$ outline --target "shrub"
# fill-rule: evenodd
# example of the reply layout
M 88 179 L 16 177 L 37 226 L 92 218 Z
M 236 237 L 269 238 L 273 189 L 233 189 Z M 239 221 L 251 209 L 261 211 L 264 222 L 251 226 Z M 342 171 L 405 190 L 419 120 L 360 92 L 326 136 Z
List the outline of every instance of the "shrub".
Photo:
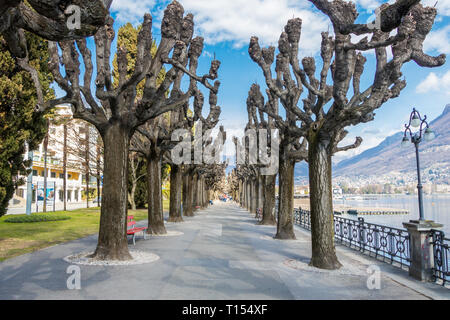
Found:
M 34 215 L 22 216 L 12 216 L 5 219 L 4 221 L 10 223 L 26 223 L 43 222 L 56 221 L 67 220 L 71 218 L 69 216 L 57 215 L 48 215 L 38 214 L 40 215 L 32 214 Z

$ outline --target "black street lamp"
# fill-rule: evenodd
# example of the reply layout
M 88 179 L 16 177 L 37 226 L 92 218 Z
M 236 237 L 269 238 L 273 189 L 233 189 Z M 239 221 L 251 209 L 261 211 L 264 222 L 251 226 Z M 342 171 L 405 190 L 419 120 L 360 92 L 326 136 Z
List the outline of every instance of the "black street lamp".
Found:
M 425 141 L 430 141 L 434 139 L 435 135 L 429 126 L 426 120 L 427 119 L 426 115 L 422 118 L 419 112 L 414 108 L 410 116 L 409 124 L 405 124 L 405 130 L 403 139 L 401 143 L 402 147 L 407 147 L 409 142 L 413 143 L 415 146 L 417 167 L 418 183 L 417 187 L 418 191 L 419 207 L 420 221 L 424 221 L 423 198 L 422 190 L 423 188 L 421 181 L 420 167 L 419 150 L 419 145 L 423 137 Z M 415 133 L 412 132 L 411 127 L 416 128 L 420 129 Z M 409 139 L 407 134 L 409 131 Z

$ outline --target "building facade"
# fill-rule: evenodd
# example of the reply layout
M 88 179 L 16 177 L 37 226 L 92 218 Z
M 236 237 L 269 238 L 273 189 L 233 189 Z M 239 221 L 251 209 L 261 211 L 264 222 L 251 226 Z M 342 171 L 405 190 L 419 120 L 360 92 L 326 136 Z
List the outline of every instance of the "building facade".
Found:
M 64 124 L 58 124 L 50 123 L 48 134 L 47 159 L 45 164 L 45 152 L 44 141 L 40 144 L 38 149 L 33 151 L 32 176 L 32 204 L 42 203 L 45 193 L 47 198 L 47 206 L 50 205 L 64 202 L 64 168 L 63 164 L 64 154 Z M 86 126 L 86 122 L 71 118 L 71 112 L 69 107 L 64 106 L 60 106 L 57 111 L 58 117 L 63 117 L 68 120 L 67 125 L 67 133 L 66 138 L 67 142 L 66 187 L 66 198 L 68 203 L 75 203 L 85 201 L 86 185 L 86 151 L 82 149 L 85 144 L 87 130 L 89 130 L 89 142 L 96 141 L 98 134 L 94 128 Z M 19 187 L 10 203 L 10 207 L 24 207 L 26 203 L 27 193 L 27 183 Z M 91 192 L 97 189 L 97 176 L 90 175 L 90 182 L 89 187 Z M 98 149 L 93 146 L 90 147 L 90 151 L 89 156 L 92 162 L 96 163 Z M 47 173 L 47 188 L 46 192 L 44 190 L 45 170 Z M 26 181 L 29 177 L 23 177 Z M 28 154 L 24 155 L 27 159 Z

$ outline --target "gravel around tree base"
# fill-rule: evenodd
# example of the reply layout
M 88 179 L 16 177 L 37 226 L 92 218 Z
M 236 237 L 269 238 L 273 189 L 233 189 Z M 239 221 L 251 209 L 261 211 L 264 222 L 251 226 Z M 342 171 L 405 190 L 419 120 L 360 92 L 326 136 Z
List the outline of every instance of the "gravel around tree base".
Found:
M 63 260 L 71 264 L 83 265 L 102 266 L 132 265 L 136 265 L 150 263 L 156 261 L 160 258 L 158 255 L 148 252 L 139 251 L 135 250 L 130 250 L 130 253 L 133 258 L 132 260 L 123 261 L 115 260 L 99 260 L 92 258 L 87 257 L 93 254 L 93 252 L 83 252 L 78 254 L 66 256 Z

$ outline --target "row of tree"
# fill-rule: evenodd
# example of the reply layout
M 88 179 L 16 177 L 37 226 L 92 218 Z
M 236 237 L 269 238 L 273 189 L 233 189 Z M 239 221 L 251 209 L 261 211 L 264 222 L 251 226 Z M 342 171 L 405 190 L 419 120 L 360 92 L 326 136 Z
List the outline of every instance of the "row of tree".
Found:
M 333 27 L 334 35 L 323 31 L 320 54 L 322 60 L 318 65 L 313 57 L 306 57 L 299 61 L 299 45 L 303 20 L 297 18 L 289 20 L 278 41 L 278 53 L 275 57 L 275 47 L 260 48 L 257 36 L 250 39 L 249 56 L 261 69 L 265 77 L 267 102 L 256 84 L 252 85 L 247 102 L 249 121 L 247 128 L 266 129 L 275 128 L 279 130 L 279 196 L 276 239 L 295 239 L 293 224 L 294 168 L 296 162 L 306 160 L 309 166 L 310 204 L 311 211 L 312 251 L 311 265 L 319 268 L 336 269 L 342 267 L 335 253 L 332 196 L 332 157 L 335 153 L 358 147 L 363 142 L 359 136 L 352 145 L 339 146 L 347 134 L 346 127 L 373 120 L 375 110 L 389 100 L 397 97 L 407 84 L 402 78 L 401 67 L 412 60 L 422 67 L 436 67 L 445 64 L 445 54 L 433 58 L 422 51 L 424 40 L 431 30 L 437 13 L 435 8 L 422 6 L 418 1 L 400 0 L 392 4 L 384 4 L 380 6 L 379 26 L 355 23 L 359 13 L 353 3 L 344 1 L 310 0 L 317 8 L 329 17 Z M 264 225 L 274 223 L 273 213 L 275 176 L 261 177 L 260 171 L 264 164 L 251 164 L 238 165 L 234 178 L 235 194 L 243 206 L 255 212 L 258 207 L 262 209 Z M 360 85 L 367 59 L 362 53 L 374 49 L 376 63 L 373 83 L 361 90 Z M 245 136 L 241 147 L 248 151 L 252 140 Z M 388 59 L 387 49 L 392 50 L 392 59 Z M 361 36 L 359 41 L 353 43 L 354 35 Z M 317 78 L 316 65 L 322 68 Z M 260 194 L 264 194 L 264 201 L 258 199 Z M 284 113 L 278 107 L 281 102 Z M 235 138 L 236 146 L 241 143 Z M 300 99 L 305 90 L 305 98 Z M 264 192 L 259 191 L 262 185 Z
M 172 132 L 181 128 L 199 132 L 201 149 L 216 143 L 213 139 L 205 139 L 201 127 L 209 129 L 215 127 L 219 119 L 220 109 L 217 105 L 217 95 L 220 85 L 218 78 L 219 61 L 213 59 L 209 72 L 203 75 L 197 75 L 198 60 L 203 50 L 203 37 L 193 37 L 194 23 L 192 14 L 185 15 L 183 7 L 176 0 L 169 4 L 165 10 L 161 26 L 161 38 L 157 46 L 152 34 L 152 15 L 145 14 L 143 24 L 136 29 L 129 24 L 120 29 L 117 41 L 117 50 L 111 66 L 111 47 L 115 38 L 114 21 L 102 8 L 108 8 L 112 1 L 75 1 L 81 9 L 82 28 L 75 30 L 67 28 L 67 9 L 60 6 L 51 9 L 50 2 L 31 1 L 27 4 L 14 0 L 10 6 L 0 6 L 0 14 L 13 12 L 17 18 L 17 24 L 5 26 L 1 31 L 18 66 L 29 73 L 34 85 L 35 109 L 29 113 L 40 118 L 60 104 L 70 105 L 74 118 L 83 120 L 97 129 L 103 143 L 103 183 L 100 225 L 98 244 L 93 257 L 102 260 L 106 259 L 123 260 L 131 259 L 126 236 L 127 222 L 129 170 L 134 170 L 130 160 L 139 155 L 146 160 L 149 220 L 149 233 L 158 234 L 165 233 L 161 193 L 162 164 L 170 164 L 171 193 L 170 221 L 181 221 L 181 201 L 186 215 L 192 215 L 195 208 L 207 206 L 212 192 L 218 187 L 217 177 L 224 177 L 224 164 L 196 165 L 174 163 L 168 155 L 176 143 L 171 140 Z M 65 92 L 65 96 L 56 98 L 46 96 L 45 85 L 41 80 L 27 45 L 18 47 L 15 41 L 22 44 L 23 29 L 28 29 L 51 40 L 45 49 L 48 59 L 41 59 L 51 75 L 49 82 L 53 81 Z M 210 112 L 207 118 L 203 117 L 204 96 L 196 83 L 201 84 L 209 93 Z M 89 184 L 89 147 L 87 141 L 84 150 L 85 154 L 86 180 Z M 94 34 L 95 50 L 94 56 L 84 36 Z M 41 140 L 47 129 L 44 121 L 42 133 L 35 141 Z M 225 133 L 222 127 L 219 133 L 223 137 L 217 141 L 222 145 Z M 185 75 L 189 80 L 186 88 L 181 85 Z M 194 100 L 194 111 L 189 110 L 189 101 Z M 27 15 L 32 19 L 26 23 L 21 19 Z M 66 1 L 63 6 L 68 7 L 72 1 Z M 95 71 L 95 85 L 92 84 Z

